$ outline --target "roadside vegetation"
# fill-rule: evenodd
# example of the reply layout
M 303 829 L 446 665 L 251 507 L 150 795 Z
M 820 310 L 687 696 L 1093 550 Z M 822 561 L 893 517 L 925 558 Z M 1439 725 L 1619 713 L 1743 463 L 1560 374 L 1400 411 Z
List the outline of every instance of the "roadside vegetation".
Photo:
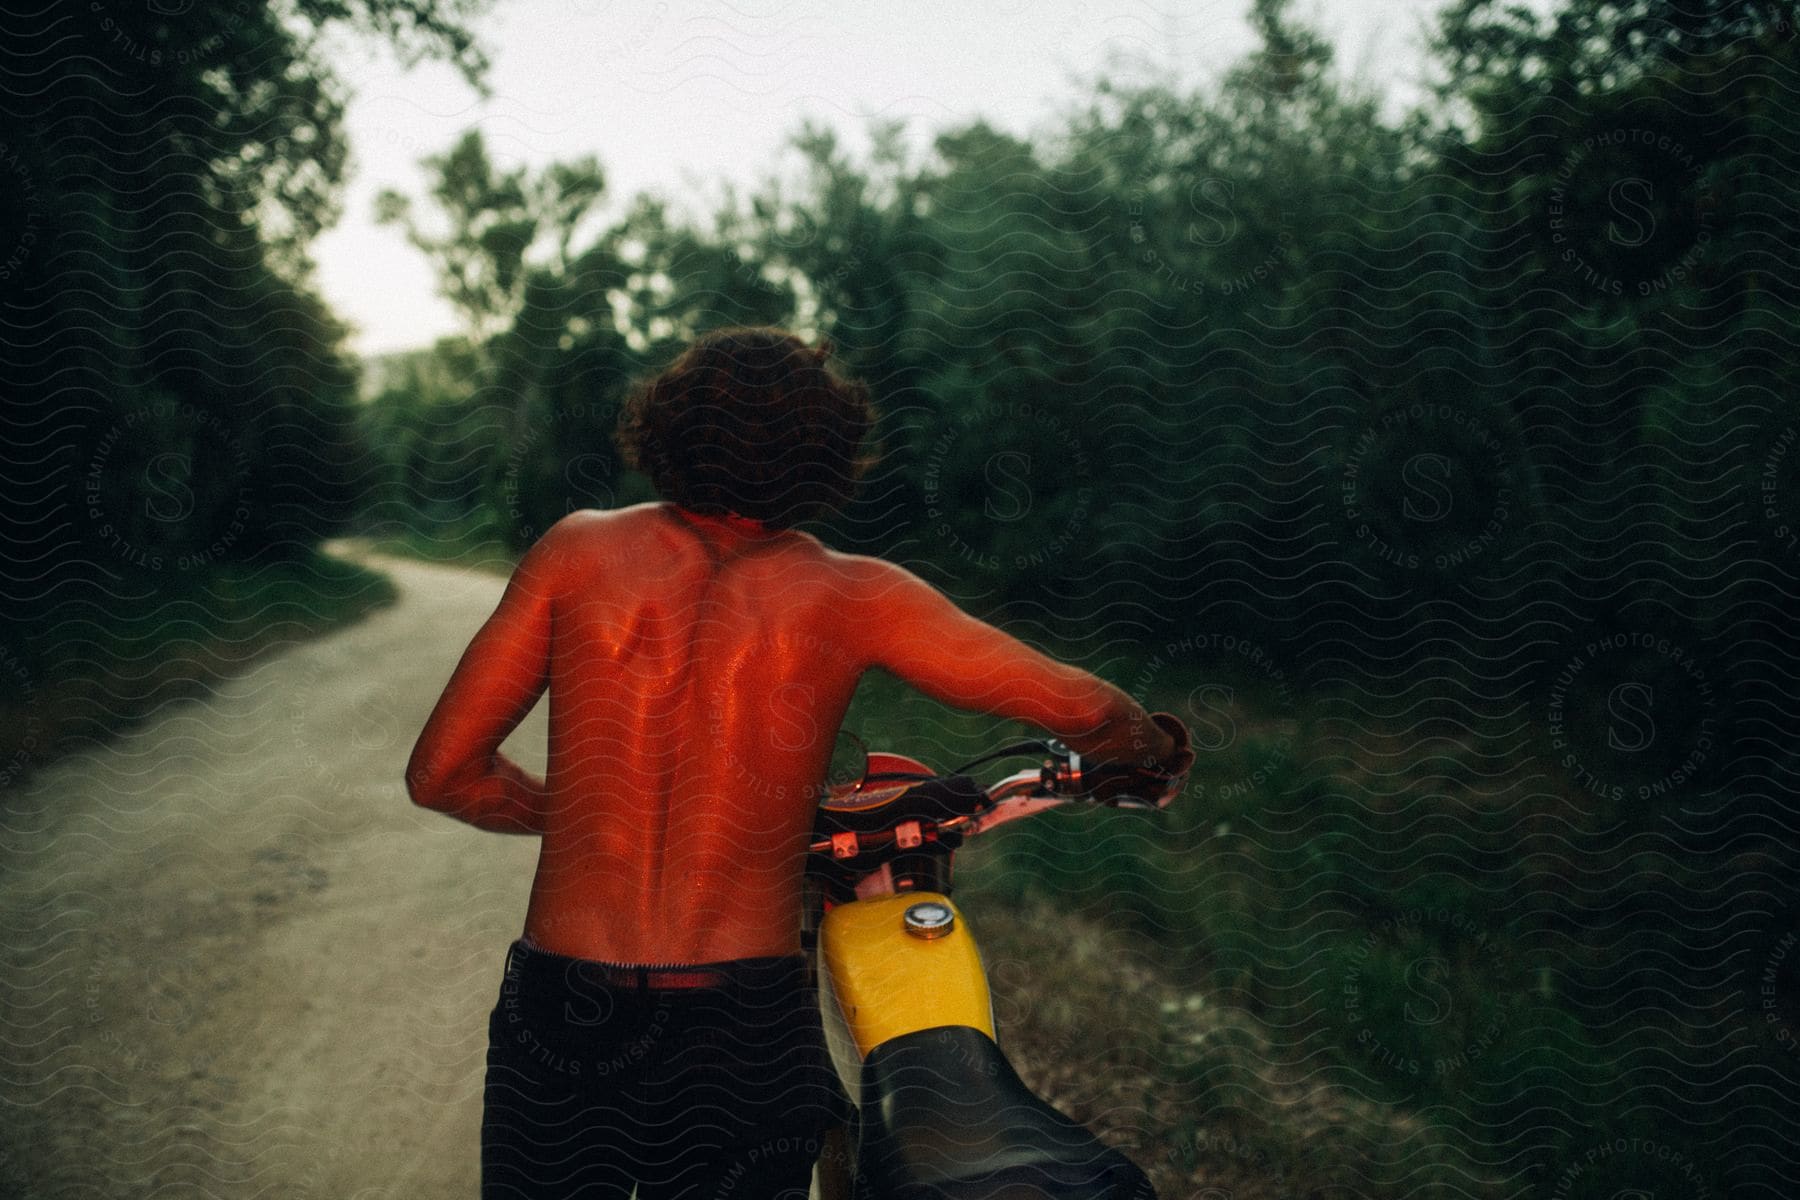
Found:
M 13 687 L 0 696 L 0 776 L 10 785 L 22 784 L 34 769 L 62 755 L 98 744 L 182 698 L 205 695 L 211 685 L 261 657 L 340 627 L 396 600 L 395 586 L 379 572 L 322 552 L 262 564 L 232 563 L 174 582 L 160 581 L 138 594 L 141 601 L 109 612 L 96 605 L 84 615 L 68 614 L 27 646 L 0 651 L 0 668 L 14 671 Z

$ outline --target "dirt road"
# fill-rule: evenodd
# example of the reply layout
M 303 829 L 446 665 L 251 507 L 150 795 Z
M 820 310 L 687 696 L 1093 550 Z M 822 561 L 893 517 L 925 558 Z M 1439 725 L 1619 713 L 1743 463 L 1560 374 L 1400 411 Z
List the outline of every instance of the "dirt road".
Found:
M 497 990 L 503 949 L 521 925 L 537 840 L 486 834 L 409 804 L 401 780 L 410 744 L 465 645 L 498 600 L 504 581 L 476 572 L 381 558 L 403 594 L 399 604 L 325 639 L 264 659 L 205 698 L 174 703 L 115 743 L 54 763 L 8 797 L 0 837 L 0 1074 L 0 1196 L 474 1196 L 486 1017 Z M 540 704 L 509 745 L 523 762 L 542 767 L 544 711 Z

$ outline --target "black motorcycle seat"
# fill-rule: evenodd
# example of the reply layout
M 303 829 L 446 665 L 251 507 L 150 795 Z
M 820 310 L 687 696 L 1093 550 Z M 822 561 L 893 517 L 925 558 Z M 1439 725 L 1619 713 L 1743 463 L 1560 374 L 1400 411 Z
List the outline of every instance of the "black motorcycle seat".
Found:
M 863 1195 L 895 1200 L 1156 1200 L 1150 1182 L 1130 1160 L 1037 1096 L 1022 1082 L 995 1042 L 982 1031 L 968 1026 L 944 1026 L 901 1035 L 875 1048 L 864 1062 L 858 1173 Z

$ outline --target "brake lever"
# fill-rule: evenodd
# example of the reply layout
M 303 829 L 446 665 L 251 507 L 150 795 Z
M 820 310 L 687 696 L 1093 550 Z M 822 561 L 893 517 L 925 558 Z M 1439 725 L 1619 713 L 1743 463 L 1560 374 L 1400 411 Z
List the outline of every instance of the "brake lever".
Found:
M 1156 801 L 1128 793 L 1124 793 L 1102 802 L 1104 806 L 1115 809 L 1136 810 L 1158 810 L 1165 806 Z
M 1184 789 L 1187 778 L 1186 771 L 1172 774 L 1122 763 L 1095 764 L 1087 773 L 1088 797 L 1097 807 L 1162 810 Z M 1119 785 L 1118 790 L 1105 795 L 1094 794 L 1116 781 Z

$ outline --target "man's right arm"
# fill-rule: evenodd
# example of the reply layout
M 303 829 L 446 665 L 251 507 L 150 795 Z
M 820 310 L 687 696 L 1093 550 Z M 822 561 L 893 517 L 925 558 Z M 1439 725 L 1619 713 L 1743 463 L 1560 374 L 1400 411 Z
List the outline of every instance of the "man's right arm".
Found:
M 962 611 L 932 586 L 901 566 L 872 557 L 844 556 L 851 581 L 849 610 L 855 622 L 850 632 L 871 666 L 881 667 L 927 695 L 953 706 L 1024 721 L 1049 731 L 1085 757 L 1100 761 L 1131 761 L 1148 767 L 1165 763 L 1176 753 L 1175 738 L 1151 721 L 1143 707 L 1117 687 L 1084 670 L 1060 662 Z

